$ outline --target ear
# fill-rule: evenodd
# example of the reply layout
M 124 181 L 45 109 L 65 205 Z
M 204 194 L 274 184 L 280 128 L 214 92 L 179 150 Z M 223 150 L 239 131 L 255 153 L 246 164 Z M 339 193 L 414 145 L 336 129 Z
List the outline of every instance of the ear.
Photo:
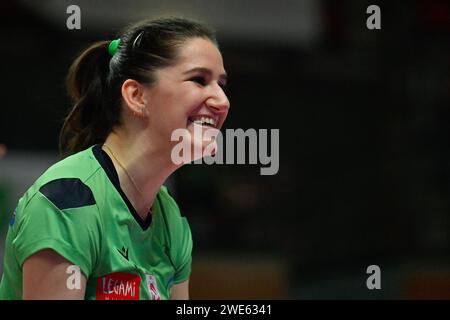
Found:
M 131 79 L 126 79 L 122 85 L 121 89 L 121 93 L 125 103 L 125 105 L 132 114 L 136 116 L 145 118 L 147 115 L 147 109 L 148 97 L 145 88 L 142 84 L 135 80 Z

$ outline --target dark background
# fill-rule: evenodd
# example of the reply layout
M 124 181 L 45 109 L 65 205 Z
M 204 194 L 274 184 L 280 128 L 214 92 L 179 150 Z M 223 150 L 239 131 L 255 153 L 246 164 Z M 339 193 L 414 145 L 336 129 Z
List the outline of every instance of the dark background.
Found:
M 204 20 L 217 29 L 226 70 L 230 77 L 228 94 L 232 107 L 224 128 L 280 129 L 280 170 L 275 176 L 260 176 L 259 165 L 188 165 L 174 174 L 172 187 L 180 207 L 189 220 L 194 238 L 195 252 L 192 289 L 194 298 L 234 297 L 243 298 L 407 298 L 450 298 L 449 139 L 450 75 L 450 1 L 252 1 L 248 2 L 196 1 L 181 3 L 153 1 L 159 12 L 138 10 L 144 1 L 59 1 L 4 1 L 0 2 L 1 43 L 0 140 L 9 150 L 0 165 L 14 154 L 57 157 L 58 134 L 64 117 L 70 105 L 64 87 L 64 77 L 71 62 L 80 50 L 94 41 L 114 38 L 114 33 L 126 23 L 170 12 Z M 80 5 L 82 30 L 67 30 L 65 8 L 70 4 Z M 366 267 L 374 264 L 381 267 L 382 290 L 367 290 Z M 11 199 L 10 178 L 3 187 L 3 205 L 0 209 L 4 225 L 18 199 Z M 366 9 L 372 3 L 381 7 L 381 30 L 368 30 Z M 90 17 L 90 9 L 104 10 L 101 19 Z M 302 27 L 289 31 L 297 22 L 309 32 L 301 33 Z M 308 28 L 304 18 L 315 16 Z

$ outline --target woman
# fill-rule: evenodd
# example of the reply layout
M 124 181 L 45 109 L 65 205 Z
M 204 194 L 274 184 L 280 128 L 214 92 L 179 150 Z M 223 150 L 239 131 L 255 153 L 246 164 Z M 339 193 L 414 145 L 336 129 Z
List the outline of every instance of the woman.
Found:
M 60 138 L 60 149 L 64 155 L 70 155 L 47 170 L 21 198 L 10 223 L 6 242 L 3 277 L 0 286 L 0 299 L 188 299 L 188 285 L 191 268 L 192 239 L 189 227 L 163 183 L 180 165 L 171 160 L 172 150 L 177 142 L 170 138 L 175 129 L 183 129 L 189 133 L 191 147 L 204 149 L 211 143 L 194 134 L 199 129 L 202 133 L 211 128 L 220 129 L 227 115 L 229 102 L 224 92 L 226 76 L 221 55 L 213 35 L 205 26 L 189 20 L 175 18 L 141 22 L 123 31 L 117 40 L 97 42 L 85 50 L 71 65 L 67 78 L 67 86 L 74 105 L 63 126 Z

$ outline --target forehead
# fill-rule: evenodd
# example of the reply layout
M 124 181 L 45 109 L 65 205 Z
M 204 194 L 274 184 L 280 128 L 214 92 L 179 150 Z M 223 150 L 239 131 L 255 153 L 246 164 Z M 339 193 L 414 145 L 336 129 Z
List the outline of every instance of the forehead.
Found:
M 201 38 L 194 38 L 186 41 L 180 48 L 178 55 L 177 64 L 176 62 L 175 67 L 182 69 L 190 69 L 200 67 L 211 69 L 214 73 L 221 74 L 225 73 L 223 63 L 222 56 L 219 50 L 210 40 Z

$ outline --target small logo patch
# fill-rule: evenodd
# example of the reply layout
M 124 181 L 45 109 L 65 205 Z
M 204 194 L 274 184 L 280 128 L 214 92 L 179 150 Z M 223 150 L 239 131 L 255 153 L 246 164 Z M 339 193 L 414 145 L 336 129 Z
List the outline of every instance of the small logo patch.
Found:
M 112 273 L 99 278 L 97 278 L 96 289 L 96 300 L 139 300 L 140 296 L 140 283 L 141 279 L 139 275 L 121 272 L 115 272 L 117 273 Z
M 151 300 L 161 300 L 161 299 L 157 286 L 156 276 L 149 274 L 146 275 L 147 285 L 151 298 Z
M 125 248 L 123 245 L 122 249 L 118 249 L 117 247 L 118 252 L 127 260 L 129 260 L 128 255 L 128 248 Z

